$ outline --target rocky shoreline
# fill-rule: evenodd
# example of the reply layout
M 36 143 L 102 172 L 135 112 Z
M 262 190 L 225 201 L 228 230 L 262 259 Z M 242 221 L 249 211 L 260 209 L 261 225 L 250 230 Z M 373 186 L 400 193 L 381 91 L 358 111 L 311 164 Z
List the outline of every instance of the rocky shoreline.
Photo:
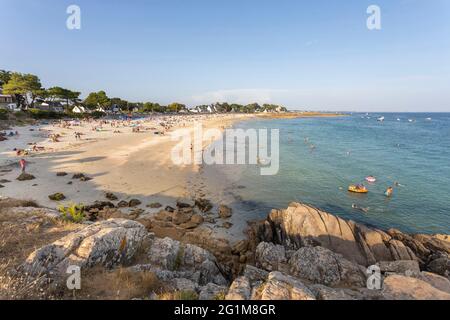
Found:
M 232 243 L 215 235 L 211 229 L 203 225 L 207 219 L 226 219 L 233 213 L 227 207 L 220 207 L 217 213 L 211 214 L 212 205 L 206 199 L 198 199 L 190 203 L 178 202 L 176 208 L 168 207 L 151 216 L 121 214 L 119 209 L 99 203 L 88 208 L 90 220 L 75 226 L 58 238 L 37 248 L 29 248 L 25 259 L 17 263 L 0 276 L 19 279 L 27 284 L 34 283 L 41 299 L 71 299 L 71 292 L 65 286 L 67 268 L 73 264 L 82 268 L 82 284 L 101 283 L 112 274 L 121 273 L 120 279 L 140 279 L 135 286 L 140 286 L 142 290 L 114 298 L 141 299 L 315 300 L 450 299 L 450 237 L 446 235 L 409 235 L 396 230 L 383 231 L 345 220 L 304 204 L 293 203 L 285 210 L 272 210 L 267 219 L 249 224 L 247 239 Z M 7 221 L 1 217 L 22 217 L 20 224 L 25 225 L 42 220 L 40 228 L 61 218 L 59 212 L 5 199 L 0 201 L 1 228 L 14 224 L 14 220 Z M 366 270 L 370 265 L 381 271 L 382 284 L 378 290 L 370 290 L 367 285 L 367 279 L 373 275 Z M 105 289 L 97 294 L 90 292 L 81 297 L 92 299 L 112 298 Z M 0 289 L 0 298 L 24 298 L 20 295 Z M 150 283 L 141 279 L 153 279 Z

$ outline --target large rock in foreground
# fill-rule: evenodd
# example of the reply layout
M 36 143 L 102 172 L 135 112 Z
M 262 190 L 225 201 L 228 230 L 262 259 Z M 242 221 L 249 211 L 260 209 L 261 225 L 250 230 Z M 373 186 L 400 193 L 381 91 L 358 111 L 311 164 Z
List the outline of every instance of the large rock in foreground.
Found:
M 97 265 L 101 265 L 110 268 L 130 261 L 139 249 L 146 238 L 148 234 L 143 225 L 134 221 L 122 219 L 112 219 L 93 224 L 77 232 L 72 233 L 60 239 L 33 252 L 22 266 L 25 271 L 34 276 L 45 274 L 52 275 L 57 277 L 66 273 L 68 266 L 75 265 L 81 267 L 91 267 Z
M 256 244 L 260 242 L 271 242 L 282 245 L 291 250 L 297 250 L 302 247 L 321 246 L 341 255 L 347 259 L 358 264 L 366 266 L 372 265 L 380 261 L 417 260 L 425 270 L 430 265 L 442 275 L 448 275 L 448 256 L 450 252 L 450 243 L 447 236 L 443 235 L 430 236 L 426 235 L 418 235 L 410 236 L 393 229 L 387 232 L 340 218 L 307 205 L 292 202 L 286 210 L 272 210 L 267 219 L 261 223 L 257 223 L 253 229 Z M 436 263 L 432 264 L 432 259 L 440 258 Z
M 218 285 L 226 285 L 227 281 L 223 276 L 216 258 L 208 251 L 197 246 L 189 244 L 184 244 L 178 241 L 168 238 L 161 239 L 155 238 L 147 254 L 147 258 L 148 262 L 147 267 L 156 272 L 164 280 L 171 278 L 178 277 L 187 278 L 200 284 L 205 285 L 209 283 L 214 283 Z

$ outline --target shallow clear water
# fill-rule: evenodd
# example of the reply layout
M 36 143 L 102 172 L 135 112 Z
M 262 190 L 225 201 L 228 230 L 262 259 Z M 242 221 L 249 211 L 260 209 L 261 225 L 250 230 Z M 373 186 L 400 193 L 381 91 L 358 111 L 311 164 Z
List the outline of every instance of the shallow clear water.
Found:
M 240 200 L 240 210 L 256 219 L 265 217 L 271 208 L 285 208 L 290 201 L 298 201 L 310 204 L 342 217 L 386 229 L 394 227 L 406 232 L 437 233 L 450 233 L 450 114 L 384 114 L 385 122 L 376 121 L 383 114 L 354 114 L 346 117 L 330 118 L 312 118 L 285 120 L 259 120 L 240 123 L 235 126 L 241 128 L 280 128 L 280 172 L 274 176 L 260 176 L 258 166 L 240 166 L 239 173 L 234 169 L 227 172 L 228 168 L 222 168 L 225 174 L 233 175 L 234 188 L 230 191 Z M 350 194 L 346 189 L 351 183 L 363 183 L 368 187 L 369 193 L 365 195 Z M 388 198 L 383 194 L 388 186 L 393 186 L 396 181 L 402 185 L 394 188 L 393 198 Z M 363 180 L 367 175 L 374 175 L 377 179 L 377 183 L 369 184 Z M 369 209 L 367 213 L 352 208 L 352 204 Z M 311 144 L 315 145 L 315 149 L 311 151 Z

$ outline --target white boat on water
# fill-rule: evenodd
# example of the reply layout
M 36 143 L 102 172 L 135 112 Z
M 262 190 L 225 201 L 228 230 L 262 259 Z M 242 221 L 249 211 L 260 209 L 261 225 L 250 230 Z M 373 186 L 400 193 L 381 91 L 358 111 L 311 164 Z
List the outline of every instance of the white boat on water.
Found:
M 377 121 L 382 122 L 386 119 L 385 118 L 383 115 L 381 118 L 380 116 L 377 120 Z
M 427 121 L 431 121 L 433 119 L 431 118 L 426 118 Z
M 407 120 L 411 123 L 416 121 L 414 119 L 411 119 Z

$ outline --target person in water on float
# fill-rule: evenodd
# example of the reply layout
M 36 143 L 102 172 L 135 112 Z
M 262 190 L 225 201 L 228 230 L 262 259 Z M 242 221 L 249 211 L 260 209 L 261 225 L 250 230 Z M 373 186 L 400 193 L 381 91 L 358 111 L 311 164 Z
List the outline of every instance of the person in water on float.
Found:
M 25 172 L 27 163 L 25 159 L 21 159 L 19 162 L 19 164 L 21 168 L 22 173 L 24 173 Z
M 392 187 L 388 187 L 388 188 L 385 193 L 385 194 L 387 197 L 391 197 L 393 193 L 393 189 Z

